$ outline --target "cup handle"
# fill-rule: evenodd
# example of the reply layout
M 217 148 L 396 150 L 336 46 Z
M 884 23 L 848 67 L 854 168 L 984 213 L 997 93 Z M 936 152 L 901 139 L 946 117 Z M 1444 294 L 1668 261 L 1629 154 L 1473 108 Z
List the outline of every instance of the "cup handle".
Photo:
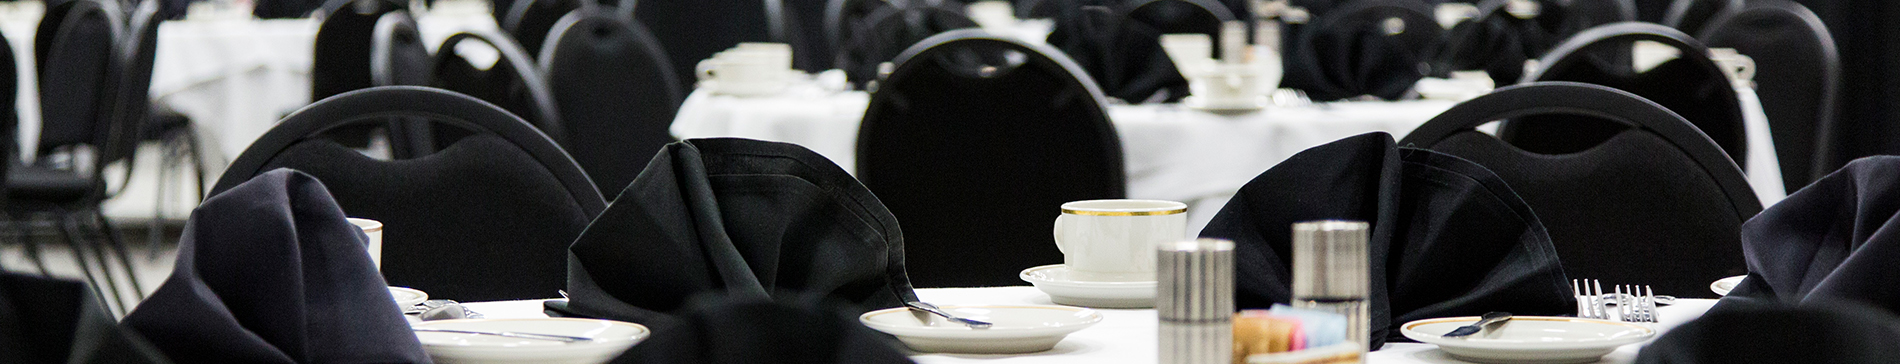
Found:
M 712 64 L 713 59 L 706 59 L 697 63 L 695 69 L 695 74 L 697 79 L 703 81 L 713 80 L 716 76 L 714 72 L 716 65 Z
M 1054 241 L 1059 251 L 1067 255 L 1066 249 L 1063 242 L 1064 238 L 1063 229 L 1063 221 L 1070 216 L 1067 214 L 1062 214 L 1055 219 L 1052 233 Z

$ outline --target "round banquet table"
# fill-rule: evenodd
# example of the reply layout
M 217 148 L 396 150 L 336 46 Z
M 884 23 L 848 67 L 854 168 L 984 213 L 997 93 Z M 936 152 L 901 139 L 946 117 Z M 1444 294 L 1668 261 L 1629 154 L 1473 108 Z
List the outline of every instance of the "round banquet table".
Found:
M 910 353 L 913 360 L 925 364 L 974 363 L 1069 363 L 1084 364 L 1113 363 L 1152 363 L 1158 361 L 1158 323 L 1155 309 L 1097 309 L 1105 318 L 1097 325 L 1071 334 L 1052 350 L 1026 354 L 956 354 Z M 1052 304 L 1047 296 L 1034 287 L 1013 287 L 916 289 L 920 300 L 941 305 L 968 304 Z M 1450 357 L 1434 345 L 1406 342 L 1389 342 L 1380 350 L 1369 353 L 1366 362 L 1374 364 L 1441 363 L 1468 363 Z M 542 311 L 541 300 L 466 303 L 467 307 L 490 318 L 530 318 L 547 317 Z M 1717 301 L 1712 299 L 1678 299 L 1676 304 L 1659 307 L 1660 322 L 1652 326 L 1659 330 L 1658 336 L 1669 329 L 1698 317 Z M 1624 345 L 1598 363 L 1630 363 L 1646 342 Z

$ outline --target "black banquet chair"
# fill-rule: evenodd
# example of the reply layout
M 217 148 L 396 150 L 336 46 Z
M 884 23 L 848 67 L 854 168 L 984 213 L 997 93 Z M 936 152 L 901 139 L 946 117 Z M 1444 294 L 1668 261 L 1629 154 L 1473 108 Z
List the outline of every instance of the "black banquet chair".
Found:
M 505 37 L 491 37 L 476 33 L 463 32 L 452 35 L 441 43 L 434 57 L 430 85 L 436 87 L 472 96 L 498 106 L 525 119 L 556 141 L 564 139 L 553 97 L 534 60 L 521 45 Z M 495 52 L 498 56 L 492 64 L 482 67 L 462 54 L 459 48 L 466 44 L 477 44 Z
M 1731 16 L 1746 7 L 1752 0 L 1673 0 L 1660 24 L 1680 30 L 1688 34 L 1700 34 L 1717 19 Z
M 1030 267 L 1063 262 L 1050 234 L 1061 203 L 1079 200 L 1121 198 L 1126 192 L 1120 140 L 1105 111 L 1105 96 L 1075 64 L 1054 50 L 990 35 L 980 30 L 958 30 L 927 38 L 898 57 L 894 72 L 880 81 L 863 119 L 857 142 L 857 176 L 894 214 L 905 230 L 907 263 L 911 278 L 918 287 L 1018 285 L 1017 272 Z
M 389 86 L 354 91 L 320 101 L 291 114 L 238 156 L 212 189 L 214 196 L 252 177 L 277 168 L 297 169 L 321 180 L 349 216 L 379 220 L 386 225 L 381 269 L 389 284 L 420 289 L 435 297 L 469 301 L 550 298 L 566 284 L 566 248 L 606 205 L 584 172 L 552 141 L 524 121 L 502 109 L 469 96 L 427 87 Z M 391 116 L 425 120 L 437 127 L 465 128 L 471 134 L 430 155 L 391 161 L 373 159 L 326 137 L 325 133 L 354 124 L 382 122 Z
M 42 216 L 54 216 L 56 229 L 67 238 L 81 271 L 113 311 L 120 313 L 143 296 L 119 232 L 101 211 L 101 204 L 115 192 L 108 188 L 106 164 L 132 160 L 140 124 L 118 110 L 124 86 L 130 87 L 125 66 L 133 54 L 119 45 L 124 29 L 116 3 L 88 0 L 76 0 L 49 8 L 34 39 L 41 114 L 41 126 L 35 162 L 9 167 L 6 172 L 6 209 L 12 217 L 33 221 Z M 70 161 L 88 147 L 95 151 L 88 169 Z M 123 290 L 108 258 L 117 257 L 130 289 Z M 99 273 L 95 275 L 87 256 L 88 249 Z M 106 245 L 97 244 L 102 236 Z
M 1568 277 L 1598 279 L 1607 283 L 1652 285 L 1657 293 L 1682 297 L 1709 297 L 1708 283 L 1721 278 L 1745 273 L 1739 230 L 1742 223 L 1763 209 L 1738 167 L 1708 137 L 1671 111 L 1633 94 L 1597 85 L 1568 82 L 1540 82 L 1507 87 L 1455 106 L 1408 134 L 1399 144 L 1437 151 L 1474 161 L 1494 171 L 1516 191 L 1546 225 Z M 1563 114 L 1623 125 L 1624 129 L 1584 150 L 1558 154 L 1521 149 L 1517 141 L 1498 138 L 1474 128 L 1491 122 L 1547 114 Z
M 1743 111 L 1731 82 L 1720 66 L 1710 59 L 1707 47 L 1682 32 L 1656 24 L 1628 22 L 1600 26 L 1580 33 L 1559 45 L 1539 60 L 1540 67 L 1524 75 L 1524 81 L 1569 81 L 1602 85 L 1632 93 L 1661 105 L 1685 119 L 1711 138 L 1735 162 L 1747 161 L 1747 146 Z M 1624 129 L 1622 124 L 1566 115 L 1540 115 L 1506 122 L 1498 130 L 1502 137 L 1533 151 L 1551 153 L 1579 150 L 1600 142 Z M 1638 41 L 1650 41 L 1677 49 L 1681 55 L 1643 72 L 1637 72 L 1633 64 L 1631 48 Z
M 1833 171 L 1818 150 L 1821 140 L 1846 132 L 1837 128 L 1834 119 L 1837 94 L 1840 89 L 1841 68 L 1838 50 L 1832 36 L 1814 13 L 1797 3 L 1781 0 L 1750 1 L 1743 9 L 1728 16 L 1712 20 L 1699 37 L 1711 47 L 1734 49 L 1752 59 L 1758 70 L 1753 79 L 1767 118 L 1785 186 L 1790 193 Z
M 557 21 L 567 14 L 580 8 L 599 6 L 590 0 L 522 0 L 512 3 L 512 8 L 504 10 L 506 15 L 500 20 L 501 27 L 524 49 L 537 52 L 546 41 L 550 32 Z
M 644 27 L 613 14 L 582 9 L 568 14 L 555 27 L 541 57 L 541 72 L 545 75 L 567 137 L 561 143 L 594 180 L 602 195 L 617 193 L 628 184 L 663 146 L 674 141 L 669 129 L 683 96 L 664 53 Z

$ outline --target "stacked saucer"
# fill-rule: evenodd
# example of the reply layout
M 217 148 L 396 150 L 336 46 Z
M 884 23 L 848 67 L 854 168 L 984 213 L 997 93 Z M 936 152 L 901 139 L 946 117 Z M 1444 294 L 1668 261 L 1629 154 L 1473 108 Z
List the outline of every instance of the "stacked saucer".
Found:
M 1155 307 L 1156 281 L 1153 273 L 1131 274 L 1103 274 L 1099 273 L 1081 274 L 1070 270 L 1066 265 L 1058 264 L 1030 268 L 1020 272 L 1020 278 L 1049 295 L 1054 304 L 1099 308 L 1146 308 Z

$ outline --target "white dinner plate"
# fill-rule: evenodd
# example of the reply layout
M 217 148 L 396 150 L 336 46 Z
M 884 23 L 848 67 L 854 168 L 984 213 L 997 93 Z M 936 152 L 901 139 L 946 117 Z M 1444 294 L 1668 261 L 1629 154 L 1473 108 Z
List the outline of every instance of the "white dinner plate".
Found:
M 534 318 L 530 319 L 464 319 L 429 321 L 414 324 L 415 328 L 556 335 L 590 338 L 594 341 L 570 342 L 463 333 L 415 332 L 425 350 L 437 363 L 600 363 L 610 360 L 650 335 L 650 331 L 644 325 L 607 320 L 568 318 Z
M 959 317 L 992 323 L 990 328 L 976 329 L 932 315 L 915 314 L 906 308 L 893 308 L 869 312 L 860 316 L 860 321 L 870 328 L 893 335 L 912 349 L 925 352 L 964 353 L 1029 353 L 1049 350 L 1071 333 L 1084 329 L 1101 321 L 1103 316 L 1091 309 L 1060 306 L 1032 305 L 943 305 L 941 309 Z
M 1710 288 L 1713 292 L 1719 295 L 1724 296 L 1728 295 L 1747 275 L 1742 275 L 1740 276 L 1736 276 L 1724 278 L 1711 283 Z
M 1058 264 L 1030 268 L 1021 272 L 1019 277 L 1050 296 L 1052 302 L 1065 305 L 1101 308 L 1148 308 L 1155 306 L 1156 283 L 1151 276 L 1146 280 L 1112 281 L 1082 281 L 1073 279 L 1066 265 Z
M 1645 341 L 1657 335 L 1655 330 L 1638 324 L 1567 317 L 1515 316 L 1510 320 L 1474 335 L 1458 338 L 1446 338 L 1441 336 L 1461 326 L 1475 322 L 1479 317 L 1459 317 L 1428 319 L 1409 322 L 1400 327 L 1403 335 L 1417 341 L 1436 345 L 1451 356 L 1464 360 L 1483 363 L 1582 363 L 1593 362 L 1623 345 Z
M 395 303 L 400 310 L 404 310 L 428 300 L 428 296 L 425 292 L 411 288 L 390 286 L 388 289 Z

